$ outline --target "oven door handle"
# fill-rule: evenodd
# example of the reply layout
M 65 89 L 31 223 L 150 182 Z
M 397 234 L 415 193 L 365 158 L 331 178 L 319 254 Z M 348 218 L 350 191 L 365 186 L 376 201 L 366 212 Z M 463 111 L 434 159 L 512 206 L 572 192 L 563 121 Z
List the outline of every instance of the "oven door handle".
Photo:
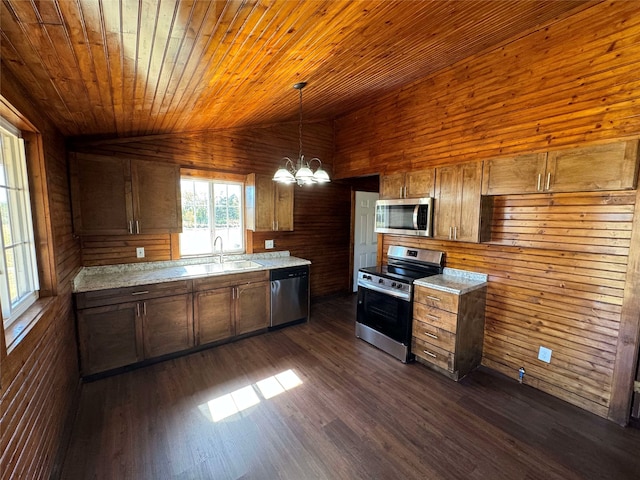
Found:
M 392 296 L 401 300 L 408 302 L 410 302 L 410 296 L 403 292 L 385 289 L 377 286 L 369 284 L 365 284 L 358 282 L 358 286 L 362 288 L 371 290 L 380 293 Z
M 413 213 L 413 226 L 416 231 L 419 229 L 418 222 L 418 214 L 420 206 L 419 204 L 416 204 Z

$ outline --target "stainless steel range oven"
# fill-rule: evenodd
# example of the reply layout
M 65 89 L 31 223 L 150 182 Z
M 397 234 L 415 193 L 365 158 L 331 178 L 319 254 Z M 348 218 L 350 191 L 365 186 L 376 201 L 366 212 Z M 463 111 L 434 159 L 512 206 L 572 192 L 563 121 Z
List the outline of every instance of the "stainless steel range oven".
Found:
M 358 293 L 356 331 L 356 336 L 366 341 L 406 363 L 413 358 L 410 351 L 413 302 L 413 280 L 442 273 L 444 262 L 444 252 L 410 248 L 399 246 L 390 246 L 387 254 L 388 264 L 360 269 L 358 273 Z

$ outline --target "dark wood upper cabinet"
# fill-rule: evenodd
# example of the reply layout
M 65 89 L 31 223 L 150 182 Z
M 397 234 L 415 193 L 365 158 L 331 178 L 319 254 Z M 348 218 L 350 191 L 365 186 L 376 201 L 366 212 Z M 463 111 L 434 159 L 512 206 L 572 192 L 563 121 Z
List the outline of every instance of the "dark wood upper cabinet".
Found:
M 530 154 L 506 158 L 493 159 L 485 161 L 482 194 L 487 195 L 499 195 L 556 192 L 581 192 L 634 189 L 636 184 L 638 161 L 638 140 L 632 140 L 599 145 L 595 145 L 536 154 Z
M 471 242 L 479 242 L 480 218 L 482 166 L 482 161 L 439 167 L 436 170 L 434 217 L 434 238 L 441 239 Z
M 246 188 L 246 228 L 257 232 L 264 231 L 294 231 L 294 185 L 275 183 L 270 176 L 253 174 L 248 174 Z
M 72 201 L 75 233 L 79 235 L 104 235 L 178 233 L 182 230 L 179 166 L 142 160 L 132 160 L 77 153 L 70 153 L 70 160 Z
M 380 177 L 380 199 L 386 199 L 415 198 L 429 197 L 433 197 L 434 191 L 435 169 L 430 169 L 404 173 L 385 175 Z

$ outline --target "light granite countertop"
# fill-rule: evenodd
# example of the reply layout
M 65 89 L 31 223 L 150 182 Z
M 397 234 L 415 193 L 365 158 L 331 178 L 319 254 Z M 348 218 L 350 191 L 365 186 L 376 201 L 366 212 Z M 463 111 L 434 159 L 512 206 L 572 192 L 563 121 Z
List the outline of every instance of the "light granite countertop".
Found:
M 93 267 L 83 267 L 72 281 L 72 288 L 75 293 L 167 282 L 205 277 L 242 273 L 291 267 L 312 264 L 309 260 L 291 256 L 288 251 L 280 251 L 256 254 L 234 255 L 225 255 L 223 265 L 220 265 L 219 256 L 193 258 L 172 261 L 152 262 Z M 245 266 L 244 262 L 253 262 Z
M 442 291 L 459 295 L 481 288 L 487 285 L 488 276 L 485 274 L 444 267 L 443 274 L 423 278 L 414 281 L 415 285 L 431 288 Z

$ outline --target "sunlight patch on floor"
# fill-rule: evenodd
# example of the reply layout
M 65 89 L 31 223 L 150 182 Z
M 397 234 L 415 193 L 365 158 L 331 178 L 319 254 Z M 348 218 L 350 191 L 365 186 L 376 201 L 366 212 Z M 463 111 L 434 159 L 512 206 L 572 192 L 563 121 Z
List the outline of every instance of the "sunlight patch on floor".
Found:
M 213 422 L 217 422 L 230 417 L 260 403 L 260 397 L 267 400 L 296 387 L 304 382 L 290 369 L 264 379 L 230 393 L 215 398 L 200 406 L 200 410 Z

